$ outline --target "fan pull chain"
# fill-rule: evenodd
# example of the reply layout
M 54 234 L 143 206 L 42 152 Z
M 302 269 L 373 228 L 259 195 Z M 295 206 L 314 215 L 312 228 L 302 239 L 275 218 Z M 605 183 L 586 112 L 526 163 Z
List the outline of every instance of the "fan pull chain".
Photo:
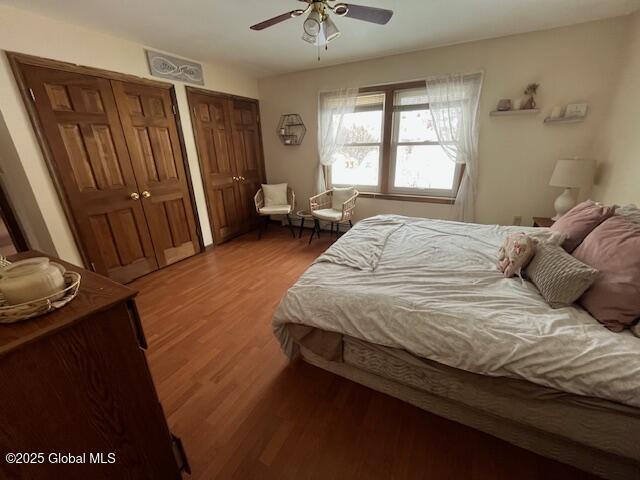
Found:
M 320 61 L 321 59 L 320 51 L 321 49 L 320 45 L 318 43 L 317 49 L 318 47 L 318 53 L 317 60 Z M 325 44 L 325 51 L 328 51 L 328 44 L 329 43 Z

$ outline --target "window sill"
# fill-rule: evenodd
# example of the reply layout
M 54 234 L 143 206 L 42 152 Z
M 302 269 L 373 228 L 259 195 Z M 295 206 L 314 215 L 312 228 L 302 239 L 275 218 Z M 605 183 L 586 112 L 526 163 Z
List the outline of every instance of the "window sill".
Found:
M 359 197 L 389 200 L 403 201 L 427 203 L 443 204 L 452 205 L 455 203 L 455 198 L 447 197 L 442 197 L 418 195 L 391 193 L 386 193 L 364 192 L 359 192 Z

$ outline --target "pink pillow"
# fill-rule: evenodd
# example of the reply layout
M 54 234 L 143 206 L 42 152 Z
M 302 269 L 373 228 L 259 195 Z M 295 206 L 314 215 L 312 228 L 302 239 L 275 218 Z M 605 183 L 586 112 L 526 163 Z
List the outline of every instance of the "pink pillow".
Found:
M 571 253 L 585 238 L 595 228 L 605 220 L 614 215 L 615 211 L 615 207 L 607 207 L 596 203 L 591 200 L 588 200 L 577 205 L 559 219 L 552 225 L 551 229 L 565 234 L 567 237 L 562 246 L 567 252 Z
M 600 271 L 600 275 L 591 287 L 580 299 L 579 303 L 599 321 L 612 331 L 620 331 L 634 323 L 640 316 L 640 227 L 621 216 L 615 216 L 605 221 L 593 230 L 573 253 L 575 258 Z

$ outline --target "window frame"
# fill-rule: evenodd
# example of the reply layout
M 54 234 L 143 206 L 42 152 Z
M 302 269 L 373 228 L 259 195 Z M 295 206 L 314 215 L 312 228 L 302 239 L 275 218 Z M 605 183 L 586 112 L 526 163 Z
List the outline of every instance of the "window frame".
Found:
M 449 204 L 454 204 L 464 172 L 464 165 L 456 165 L 453 188 L 449 190 L 437 189 L 421 189 L 394 187 L 395 166 L 397 146 L 403 144 L 422 145 L 440 145 L 439 142 L 394 142 L 400 122 L 394 122 L 394 113 L 398 110 L 404 110 L 420 108 L 428 104 L 413 105 L 408 108 L 399 108 L 394 105 L 395 95 L 398 91 L 427 88 L 424 81 L 414 81 L 359 88 L 358 94 L 384 94 L 382 128 L 382 145 L 378 176 L 378 186 L 374 189 L 370 186 L 363 186 L 355 185 L 360 192 L 360 196 L 364 197 L 397 200 Z M 329 186 L 342 186 L 331 181 L 331 167 L 326 167 L 325 173 Z

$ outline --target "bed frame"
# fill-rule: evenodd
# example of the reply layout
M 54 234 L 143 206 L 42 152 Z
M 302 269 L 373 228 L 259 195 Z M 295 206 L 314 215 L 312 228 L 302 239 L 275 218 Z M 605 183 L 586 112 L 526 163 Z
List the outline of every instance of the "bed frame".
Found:
M 417 363 L 406 364 L 390 349 L 344 336 L 341 358 L 330 360 L 298 343 L 299 351 L 305 361 L 313 365 L 409 403 L 424 410 L 479 430 L 546 457 L 554 459 L 611 480 L 640 479 L 640 409 L 625 406 L 602 400 L 568 394 L 532 384 L 526 381 L 484 376 L 436 364 L 422 371 Z M 516 390 L 522 389 L 522 395 L 511 396 L 495 387 L 495 382 L 514 382 Z M 418 362 L 430 362 L 415 357 Z

